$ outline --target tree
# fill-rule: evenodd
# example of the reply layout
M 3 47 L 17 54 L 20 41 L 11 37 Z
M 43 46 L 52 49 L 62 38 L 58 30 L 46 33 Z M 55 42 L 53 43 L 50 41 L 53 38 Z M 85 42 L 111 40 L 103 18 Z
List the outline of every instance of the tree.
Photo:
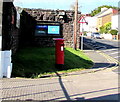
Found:
M 118 31 L 119 30 L 113 29 L 112 30 L 111 29 L 109 33 L 113 35 L 117 35 Z
M 109 9 L 110 8 L 116 9 L 120 9 L 120 8 L 113 6 L 104 5 L 102 6 L 101 6 L 97 8 L 92 11 L 91 10 L 91 14 L 90 12 L 91 16 L 95 16 L 97 14 L 101 12 L 101 8 L 105 7 Z
M 101 34 L 105 33 L 106 34 L 107 32 L 108 34 L 111 29 L 111 22 L 107 22 L 109 23 L 106 23 L 102 26 L 100 28 L 100 33 L 103 33 Z
M 108 33 L 111 28 L 111 22 L 109 22 L 105 24 L 104 27 L 105 31 L 104 32 L 105 34 Z
M 105 30 L 104 26 L 101 26 L 100 28 L 100 32 L 102 35 L 105 31 Z

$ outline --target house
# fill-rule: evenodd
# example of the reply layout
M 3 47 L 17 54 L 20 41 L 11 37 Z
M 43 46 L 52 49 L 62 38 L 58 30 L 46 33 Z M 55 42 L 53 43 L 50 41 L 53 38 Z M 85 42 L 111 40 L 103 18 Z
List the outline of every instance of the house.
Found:
M 87 23 L 86 25 L 86 23 L 82 23 L 80 27 L 80 28 L 81 33 L 83 28 L 83 31 L 88 32 L 96 32 L 97 30 L 96 31 L 97 21 L 97 17 L 94 17 L 88 16 L 86 14 L 85 19 Z
M 119 26 L 119 25 L 118 21 L 119 23 L 118 19 L 120 18 L 120 14 L 116 14 L 112 16 L 112 20 L 111 21 L 112 23 L 111 28 L 114 29 L 119 30 L 120 33 L 120 30 L 118 26 Z
M 100 27 L 104 25 L 104 24 L 112 21 L 112 16 L 118 13 L 118 10 L 110 8 L 109 9 L 105 7 L 103 8 L 101 8 L 101 12 L 94 16 L 95 17 L 97 17 L 97 25 L 98 31 Z

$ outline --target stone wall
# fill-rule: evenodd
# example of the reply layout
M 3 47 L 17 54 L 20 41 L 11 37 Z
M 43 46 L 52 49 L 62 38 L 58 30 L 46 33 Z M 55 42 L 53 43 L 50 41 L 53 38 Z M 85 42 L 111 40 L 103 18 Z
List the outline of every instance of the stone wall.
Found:
M 24 9 L 24 13 L 25 12 L 29 15 L 22 15 L 25 16 L 30 16 L 34 18 L 36 22 L 41 21 L 47 21 L 60 22 L 62 26 L 62 36 L 58 36 L 60 37 L 63 37 L 65 40 L 65 46 L 69 47 L 73 47 L 73 34 L 74 30 L 73 29 L 74 15 L 74 11 L 70 10 L 52 10 L 36 9 Z M 54 46 L 54 43 L 53 38 L 56 36 L 50 37 L 52 36 L 44 37 L 40 36 L 38 37 L 34 37 L 34 43 L 36 43 L 41 46 L 41 45 L 48 46 Z M 79 39 L 80 35 L 79 37 L 80 31 L 80 24 L 78 24 L 77 35 L 77 45 L 79 48 L 79 41 L 80 43 Z M 78 14 L 78 20 L 80 16 L 80 11 Z
M 73 24 L 69 23 L 65 23 L 64 25 L 63 23 L 63 37 L 65 40 L 65 46 L 69 47 L 73 47 L 73 38 L 74 40 L 73 33 L 74 33 L 73 28 Z M 79 44 L 80 40 L 79 42 L 80 34 L 80 29 L 79 31 L 80 25 L 78 23 L 77 27 L 78 25 L 77 34 L 77 45 L 79 48 Z
M 35 45 L 43 47 L 47 47 L 45 46 L 50 47 L 55 46 L 55 44 L 53 38 L 54 37 L 36 37 L 34 41 L 36 42 L 34 42 L 35 44 Z

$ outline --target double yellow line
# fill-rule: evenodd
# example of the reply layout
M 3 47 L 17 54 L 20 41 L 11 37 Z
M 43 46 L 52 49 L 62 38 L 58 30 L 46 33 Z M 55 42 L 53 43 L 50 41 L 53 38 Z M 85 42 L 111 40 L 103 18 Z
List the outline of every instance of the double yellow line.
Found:
M 116 65 L 111 68 L 108 69 L 112 70 L 117 69 L 119 64 L 120 64 L 120 62 L 117 60 L 106 54 L 101 51 L 97 51 L 100 55 L 104 56 L 108 61 L 110 63 L 116 63 L 114 64 Z M 108 68 L 111 64 L 107 66 Z

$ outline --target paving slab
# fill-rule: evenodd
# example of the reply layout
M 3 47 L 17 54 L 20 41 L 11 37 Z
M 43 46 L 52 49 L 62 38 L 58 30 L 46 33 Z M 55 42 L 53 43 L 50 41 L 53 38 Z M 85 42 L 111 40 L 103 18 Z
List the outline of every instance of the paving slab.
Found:
M 93 100 L 90 102 L 95 102 L 98 100 L 105 100 L 105 102 L 110 102 L 110 100 L 114 100 L 114 101 L 118 102 L 119 98 L 118 93 L 119 95 L 119 91 L 118 91 L 120 88 L 118 78 L 119 74 L 114 72 L 115 71 L 111 70 L 112 67 L 107 68 L 108 66 L 107 64 L 103 66 L 99 67 L 96 64 L 97 63 L 106 63 L 110 64 L 113 63 L 112 60 L 105 59 L 107 58 L 99 53 L 94 51 L 87 51 L 85 52 L 94 62 L 95 63 L 94 67 L 91 69 L 75 72 L 69 73 L 67 76 L 61 75 L 58 73 L 56 73 L 56 77 L 41 78 L 37 79 L 21 78 L 14 78 L 8 79 L 4 78 L 0 80 L 0 86 L 1 84 L 0 91 L 1 93 L 0 100 L 18 100 L 16 101 L 23 100 L 30 101 L 30 102 L 34 100 L 43 100 L 56 101 L 68 100 L 68 102 L 70 102 L 70 100 L 74 101 L 87 100 Z
M 22 78 L 14 79 L 4 79 L 0 81 L 1 83 L 2 81 L 2 88 L 0 88 L 1 91 L 2 89 L 2 96 L 0 96 L 0 99 L 3 100 L 52 100 L 50 101 L 57 100 L 88 100 L 86 99 L 93 100 L 118 100 L 118 89 L 120 88 L 118 85 L 118 74 L 117 74 L 110 70 L 102 70 L 104 71 L 100 71 L 93 73 L 84 74 L 67 76 L 59 77 L 61 76 L 49 78 L 33 79 L 26 79 Z

